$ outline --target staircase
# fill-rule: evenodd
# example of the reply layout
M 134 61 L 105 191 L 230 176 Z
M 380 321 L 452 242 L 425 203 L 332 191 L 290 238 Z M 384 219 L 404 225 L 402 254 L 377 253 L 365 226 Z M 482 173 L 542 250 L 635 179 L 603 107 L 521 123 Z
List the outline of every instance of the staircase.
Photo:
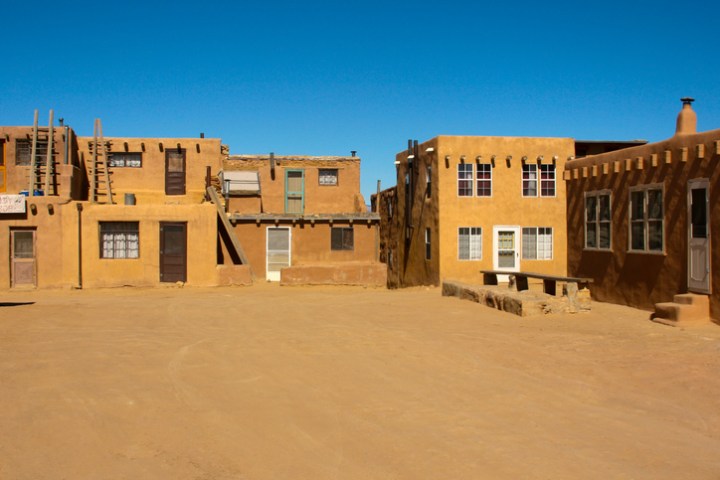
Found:
M 680 326 L 706 323 L 710 322 L 709 307 L 709 296 L 705 295 L 688 293 L 674 295 L 674 302 L 655 303 L 655 311 L 651 316 L 651 320 L 660 323 L 673 326 Z

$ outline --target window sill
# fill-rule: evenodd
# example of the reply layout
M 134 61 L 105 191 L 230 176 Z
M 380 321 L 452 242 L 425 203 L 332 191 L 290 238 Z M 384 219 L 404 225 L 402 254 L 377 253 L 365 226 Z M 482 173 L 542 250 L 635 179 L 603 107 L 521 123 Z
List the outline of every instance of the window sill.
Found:
M 598 248 L 590 247 L 587 247 L 583 248 L 583 251 L 594 252 L 607 253 L 611 253 L 614 251 L 610 248 Z

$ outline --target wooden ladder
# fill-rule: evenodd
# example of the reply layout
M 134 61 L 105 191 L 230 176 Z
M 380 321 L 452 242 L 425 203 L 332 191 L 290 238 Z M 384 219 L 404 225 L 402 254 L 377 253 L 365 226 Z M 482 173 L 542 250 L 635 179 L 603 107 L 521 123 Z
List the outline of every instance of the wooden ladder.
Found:
M 35 192 L 44 192 L 44 195 L 57 195 L 57 188 L 55 170 L 54 134 L 53 125 L 53 110 L 49 110 L 49 127 L 40 127 L 38 123 L 38 110 L 35 110 L 31 143 L 30 169 L 28 195 L 35 196 Z M 46 149 L 44 155 L 40 147 L 46 145 Z
M 101 119 L 96 119 L 94 125 L 94 132 L 93 139 L 89 144 L 89 149 L 91 157 L 91 166 L 89 171 L 90 183 L 90 202 L 96 204 L 114 204 L 111 186 L 108 155 L 108 143 L 103 140 Z

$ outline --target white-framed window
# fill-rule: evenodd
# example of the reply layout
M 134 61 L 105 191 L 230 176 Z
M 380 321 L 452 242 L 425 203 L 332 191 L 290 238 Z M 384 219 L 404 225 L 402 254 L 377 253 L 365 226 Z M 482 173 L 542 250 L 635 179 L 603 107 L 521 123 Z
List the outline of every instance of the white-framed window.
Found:
M 476 164 L 476 196 L 481 197 L 492 197 L 492 164 Z
M 135 259 L 139 258 L 139 222 L 116 222 L 99 222 L 101 251 L 100 252 L 100 258 L 111 259 Z
M 121 167 L 142 168 L 142 153 L 138 152 L 112 152 L 109 157 L 109 163 L 110 167 Z
M 425 232 L 425 259 L 430 261 L 431 257 L 431 229 L 426 227 Z
M 629 250 L 639 252 L 664 253 L 664 223 L 663 190 L 662 185 L 649 185 L 630 189 L 630 206 L 629 210 L 630 220 L 630 233 Z
M 458 227 L 458 260 L 482 260 L 482 227 Z
M 611 196 L 609 191 L 600 191 L 598 192 L 588 192 L 585 196 L 585 248 L 590 249 L 611 250 Z
M 523 227 L 522 232 L 522 258 L 525 260 L 552 260 L 553 256 L 553 231 L 552 227 Z
M 458 196 L 463 197 L 469 197 L 473 196 L 473 165 L 470 163 L 459 163 L 458 166 Z
M 544 197 L 554 197 L 556 190 L 556 184 L 555 165 L 551 164 L 539 164 L 540 172 L 540 195 Z
M 354 231 L 352 227 L 331 227 L 331 250 L 336 251 L 350 251 L 354 250 Z
M 319 185 L 324 186 L 338 186 L 338 169 L 332 168 L 320 168 L 319 171 Z
M 522 164 L 522 195 L 525 197 L 537 197 L 537 165 L 533 164 Z

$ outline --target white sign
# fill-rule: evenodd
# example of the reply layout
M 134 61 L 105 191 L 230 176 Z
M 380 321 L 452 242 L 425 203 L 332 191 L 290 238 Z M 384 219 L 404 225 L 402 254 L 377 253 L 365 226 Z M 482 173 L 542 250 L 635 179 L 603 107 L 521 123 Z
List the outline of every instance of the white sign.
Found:
M 23 195 L 0 195 L 0 214 L 7 213 L 26 213 L 26 197 Z

